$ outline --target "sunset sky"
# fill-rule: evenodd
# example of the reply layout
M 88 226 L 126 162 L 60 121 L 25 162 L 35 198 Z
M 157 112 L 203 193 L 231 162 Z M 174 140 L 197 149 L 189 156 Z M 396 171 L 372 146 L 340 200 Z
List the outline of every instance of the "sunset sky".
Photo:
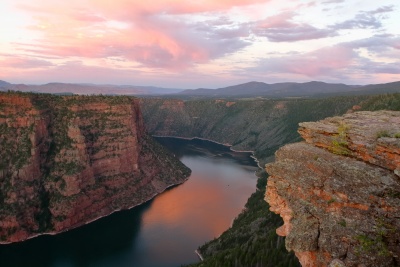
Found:
M 400 0 L 323 0 L 319 1 L 297 0 L 288 1 L 280 0 L 198 0 L 194 1 L 162 0 L 1 0 L 0 9 L 0 79 L 13 83 L 41 84 L 52 82 L 147 85 L 175 88 L 217 88 L 250 81 L 260 81 L 270 83 L 291 81 L 300 82 L 315 80 L 329 82 L 354 84 L 382 83 L 400 80 Z

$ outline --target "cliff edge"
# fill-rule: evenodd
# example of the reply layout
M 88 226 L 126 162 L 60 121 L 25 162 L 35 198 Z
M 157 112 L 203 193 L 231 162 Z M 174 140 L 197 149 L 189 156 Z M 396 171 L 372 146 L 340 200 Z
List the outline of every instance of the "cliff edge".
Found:
M 266 199 L 270 206 L 270 210 L 281 215 L 285 224 L 276 230 L 278 234 L 286 237 L 286 249 L 294 251 L 303 266 L 400 266 L 400 111 L 378 111 L 376 112 L 357 112 L 338 117 L 328 118 L 318 122 L 308 122 L 300 124 L 299 132 L 306 142 L 287 145 L 276 152 L 276 158 L 274 163 L 267 164 L 266 169 L 270 175 L 267 186 Z
M 125 209 L 138 205 L 150 199 L 170 186 L 181 183 L 189 176 L 190 170 L 145 133 L 142 116 L 137 99 L 130 97 L 84 96 L 59 96 L 39 94 L 13 93 L 0 93 L 0 243 L 18 242 L 34 236 L 46 233 L 53 234 L 83 225 L 118 210 Z

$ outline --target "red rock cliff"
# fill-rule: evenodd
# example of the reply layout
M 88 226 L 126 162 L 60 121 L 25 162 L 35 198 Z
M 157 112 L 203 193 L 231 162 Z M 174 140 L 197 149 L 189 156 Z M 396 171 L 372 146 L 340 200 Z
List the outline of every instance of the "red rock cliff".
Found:
M 42 233 L 55 233 L 77 227 L 118 210 L 125 209 L 143 203 L 172 185 L 181 183 L 189 176 L 190 171 L 146 134 L 138 104 L 134 98 L 126 97 L 84 96 L 72 96 L 62 97 L 49 95 L 15 94 L 0 93 L 0 204 L 0 243 L 17 242 Z
M 278 234 L 286 237 L 286 246 L 288 250 L 294 250 L 303 266 L 400 266 L 400 112 L 387 111 L 377 112 L 357 112 L 338 117 L 328 118 L 319 122 L 300 123 L 299 132 L 306 142 L 287 145 L 277 151 L 275 163 L 267 164 L 266 169 L 270 175 L 267 187 L 266 199 L 274 212 L 280 214 L 284 221 L 284 225 L 276 230 Z

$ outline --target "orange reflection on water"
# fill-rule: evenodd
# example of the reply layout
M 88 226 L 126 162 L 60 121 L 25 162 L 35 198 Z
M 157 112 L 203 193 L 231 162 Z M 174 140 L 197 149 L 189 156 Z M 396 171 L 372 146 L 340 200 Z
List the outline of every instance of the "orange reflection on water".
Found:
M 230 226 L 235 216 L 239 214 L 243 207 L 247 199 L 255 189 L 256 178 L 254 173 L 239 166 L 226 166 L 224 162 L 214 163 L 210 163 L 210 159 L 193 159 L 183 158 L 184 163 L 194 170 L 188 181 L 181 185 L 167 191 L 155 198 L 149 209 L 143 216 L 142 224 L 149 228 L 156 228 L 161 224 L 168 229 L 172 231 L 180 230 L 179 232 L 189 239 L 207 240 L 218 236 Z

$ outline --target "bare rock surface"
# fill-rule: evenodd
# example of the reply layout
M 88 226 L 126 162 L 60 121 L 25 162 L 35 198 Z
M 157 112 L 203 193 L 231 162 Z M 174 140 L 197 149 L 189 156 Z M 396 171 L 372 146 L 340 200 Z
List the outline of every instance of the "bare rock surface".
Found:
M 400 164 L 400 111 L 384 111 L 374 112 L 365 111 L 347 114 L 341 117 L 333 117 L 317 122 L 308 122 L 300 123 L 299 132 L 306 142 L 316 146 L 329 149 L 333 153 L 354 157 L 373 164 L 398 172 Z
M 131 97 L 83 96 L 59 96 L 11 93 L 0 93 L 0 203 L 0 243 L 18 242 L 43 233 L 56 233 L 80 226 L 118 210 L 125 209 L 138 205 L 150 199 L 170 186 L 181 183 L 187 179 L 191 171 L 145 133 L 142 116 L 137 100 Z
M 400 178 L 396 170 L 400 167 L 399 156 L 400 138 L 396 136 L 400 131 L 400 112 L 378 111 L 380 112 L 357 112 L 316 122 L 301 123 L 299 131 L 306 142 L 287 145 L 276 152 L 276 161 L 265 166 L 270 175 L 267 187 L 266 199 L 269 203 L 273 212 L 280 214 L 285 224 L 276 231 L 280 235 L 287 236 L 286 243 L 287 250 L 293 250 L 303 266 L 400 266 Z

